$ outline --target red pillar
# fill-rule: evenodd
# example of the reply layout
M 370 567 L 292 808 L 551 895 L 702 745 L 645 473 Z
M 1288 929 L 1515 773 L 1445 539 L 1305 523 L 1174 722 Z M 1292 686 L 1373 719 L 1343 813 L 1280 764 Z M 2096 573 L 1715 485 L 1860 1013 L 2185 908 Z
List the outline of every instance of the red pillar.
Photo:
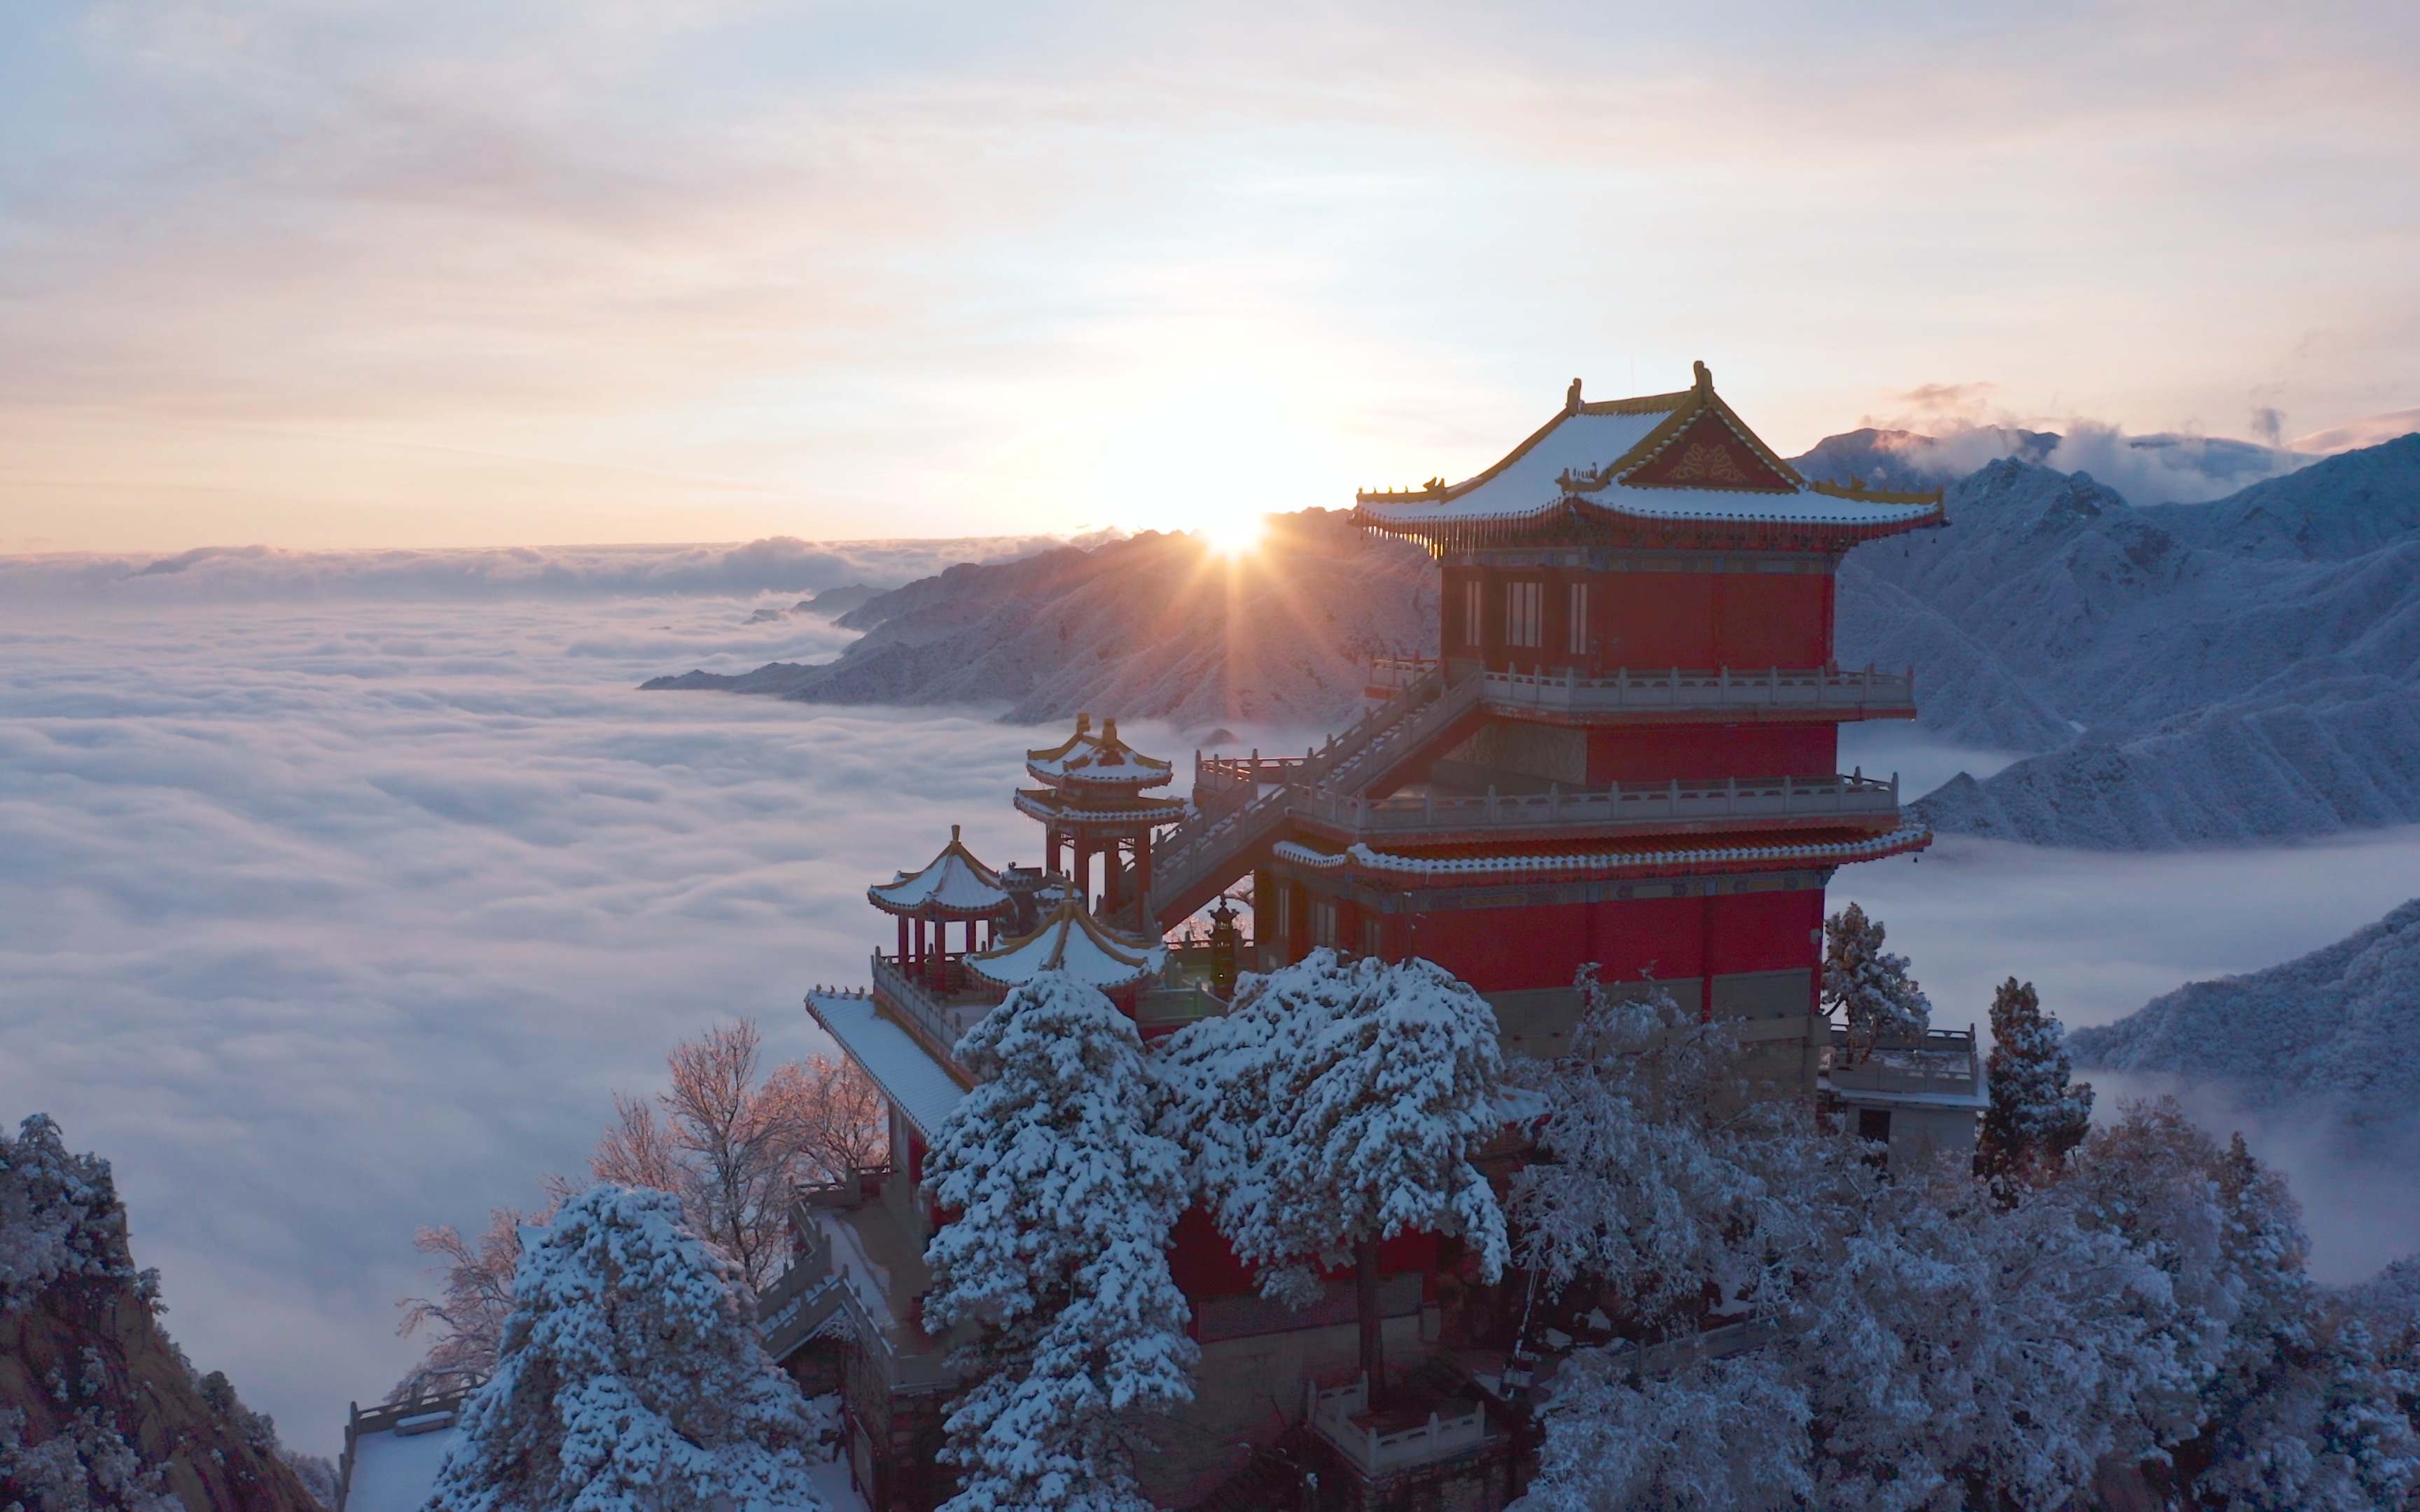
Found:
M 905 914 L 897 917 L 898 937 L 897 958 L 904 971 L 909 955 L 909 937 L 910 920 Z

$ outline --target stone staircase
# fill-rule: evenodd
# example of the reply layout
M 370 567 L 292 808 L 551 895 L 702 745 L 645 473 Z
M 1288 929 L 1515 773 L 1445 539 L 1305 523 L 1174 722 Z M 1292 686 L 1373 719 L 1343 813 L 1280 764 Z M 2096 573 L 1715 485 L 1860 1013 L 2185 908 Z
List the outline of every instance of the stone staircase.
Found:
M 1154 848 L 1154 877 L 1147 910 L 1161 928 L 1172 928 L 1241 878 L 1280 837 L 1292 808 L 1317 794 L 1323 802 L 1358 796 L 1399 785 L 1406 770 L 1465 722 L 1483 715 L 1484 685 L 1478 675 L 1449 683 L 1442 666 L 1431 668 L 1322 748 L 1303 757 L 1272 761 L 1217 758 L 1197 764 L 1196 816 L 1178 826 Z

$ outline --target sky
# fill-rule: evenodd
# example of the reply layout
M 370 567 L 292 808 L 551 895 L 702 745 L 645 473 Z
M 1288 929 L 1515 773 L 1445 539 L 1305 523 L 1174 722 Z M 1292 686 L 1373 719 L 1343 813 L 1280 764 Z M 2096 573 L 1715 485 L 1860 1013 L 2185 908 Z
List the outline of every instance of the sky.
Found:
M 1344 504 L 1351 489 L 1474 471 L 1552 413 L 1575 373 L 1596 397 L 1683 387 L 1692 359 L 1785 452 L 1861 423 L 2014 422 L 2290 440 L 2420 424 L 2420 11 L 2397 4 L 1559 5 L 783 5 L 749 0 L 21 3 L 0 9 L 0 552 L 834 539 L 1193 526 L 1228 512 Z

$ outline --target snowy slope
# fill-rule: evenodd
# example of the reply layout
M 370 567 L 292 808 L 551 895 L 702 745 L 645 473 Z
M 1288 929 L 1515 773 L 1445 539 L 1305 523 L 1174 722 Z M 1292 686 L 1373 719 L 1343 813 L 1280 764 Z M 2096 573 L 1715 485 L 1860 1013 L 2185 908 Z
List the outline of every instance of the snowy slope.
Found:
M 1980 782 L 1958 780 L 1925 800 L 1922 810 L 1936 827 L 2088 848 L 2165 848 L 2273 840 L 2420 819 L 2420 437 L 2332 458 L 2211 503 L 2137 509 L 2089 478 L 2005 458 L 1950 486 L 1950 528 L 1855 552 L 1841 572 L 1840 660 L 1916 665 L 1923 724 L 1959 740 L 2041 753 Z
M 2133 1072 L 2167 1072 L 2226 1083 L 2249 1108 L 2307 1108 L 2326 1114 L 2353 1131 L 2400 1142 L 2420 1131 L 2420 899 L 2334 945 L 2265 971 L 2185 985 L 2113 1025 L 2073 1031 L 2068 1041 L 2077 1065 Z
M 774 664 L 734 678 L 698 673 L 649 682 L 648 688 L 719 688 L 820 702 L 918 704 L 1011 701 L 1010 722 L 1053 721 L 1084 711 L 1201 725 L 1247 720 L 1341 726 L 1357 713 L 1372 656 L 1435 654 L 1436 573 L 1424 551 L 1346 528 L 1341 516 L 1315 511 L 1279 519 L 1262 550 L 1231 565 L 1191 537 L 1148 533 L 1088 549 L 1069 548 L 1010 563 L 958 566 L 872 599 L 838 622 L 868 633 L 835 662 L 814 665 Z

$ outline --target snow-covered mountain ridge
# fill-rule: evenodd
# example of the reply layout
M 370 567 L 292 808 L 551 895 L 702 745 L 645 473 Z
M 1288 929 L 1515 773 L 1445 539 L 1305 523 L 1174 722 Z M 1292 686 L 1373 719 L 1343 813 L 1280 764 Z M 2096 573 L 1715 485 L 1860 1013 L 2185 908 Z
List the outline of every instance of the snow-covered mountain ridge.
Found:
M 1270 535 L 1257 552 L 1229 563 L 1194 537 L 1149 532 L 1089 548 L 1069 547 L 1006 563 L 962 564 L 870 599 L 837 623 L 867 633 L 834 662 L 812 665 L 775 663 L 735 677 L 698 672 L 649 681 L 647 688 L 716 688 L 830 703 L 922 704 L 1012 701 L 1007 722 L 1044 722 L 1093 710 L 1202 727 L 1240 720 L 1341 726 L 1357 713 L 1372 656 L 1435 655 L 1436 573 L 1423 551 L 1347 527 L 1342 515 L 1311 511 L 1272 519 Z
M 1853 554 L 1840 575 L 1840 660 L 1916 665 L 1925 724 L 1957 740 L 2040 753 L 1981 782 L 1960 779 L 1924 801 L 1923 812 L 1938 827 L 2043 843 L 2101 848 L 2169 848 L 2306 836 L 2420 819 L 2420 437 L 2331 458 L 2211 503 L 2134 508 L 2084 474 L 2064 475 L 2011 458 L 1993 462 L 1950 486 L 1950 528 Z
M 2112 1025 L 2076 1030 L 2067 1041 L 2078 1065 L 2224 1082 L 2247 1108 L 2304 1108 L 2330 1116 L 2350 1132 L 2407 1147 L 2420 1133 L 2420 899 L 2414 900 L 2345 939 L 2295 960 L 2251 974 L 2186 984 Z

